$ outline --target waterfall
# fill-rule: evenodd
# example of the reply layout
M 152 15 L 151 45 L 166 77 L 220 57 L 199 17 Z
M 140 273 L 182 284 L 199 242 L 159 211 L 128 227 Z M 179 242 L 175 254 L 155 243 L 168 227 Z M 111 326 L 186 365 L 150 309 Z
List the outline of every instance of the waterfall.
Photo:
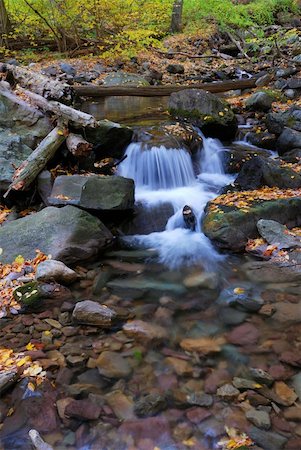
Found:
M 172 205 L 174 213 L 168 220 L 165 231 L 152 233 L 147 235 L 136 235 L 129 238 L 134 245 L 154 248 L 158 251 L 160 262 L 172 268 L 178 268 L 184 265 L 200 264 L 206 269 L 210 269 L 223 258 L 214 248 L 208 238 L 201 231 L 201 220 L 207 202 L 216 197 L 220 188 L 232 181 L 233 177 L 225 174 L 223 168 L 222 156 L 223 146 L 217 139 L 206 138 L 200 133 L 203 139 L 203 148 L 198 154 L 199 174 L 194 173 L 192 161 L 188 152 L 183 149 L 168 149 L 163 146 L 145 149 L 142 143 L 131 143 L 126 151 L 127 158 L 122 163 L 119 168 L 119 175 L 135 179 L 136 191 L 135 196 L 137 201 L 143 204 L 145 208 L 155 208 L 164 203 L 168 203 Z M 185 228 L 182 211 L 185 205 L 189 205 L 193 211 L 197 220 L 195 232 Z
M 126 151 L 127 157 L 120 167 L 119 174 L 125 177 L 134 179 L 136 188 L 143 187 L 153 190 L 160 189 L 171 189 L 183 186 L 187 186 L 193 183 L 195 179 L 192 163 L 189 153 L 183 149 L 167 149 L 163 146 L 142 149 L 141 143 L 131 143 Z

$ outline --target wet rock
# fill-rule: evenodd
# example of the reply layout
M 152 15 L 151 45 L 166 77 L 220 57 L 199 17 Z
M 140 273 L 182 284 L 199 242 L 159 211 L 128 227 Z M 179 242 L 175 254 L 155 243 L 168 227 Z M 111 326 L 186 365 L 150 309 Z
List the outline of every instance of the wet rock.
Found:
M 115 311 L 105 305 L 102 305 L 96 302 L 88 300 L 76 303 L 72 316 L 72 317 L 76 322 L 88 325 L 92 325 L 100 327 L 107 328 L 111 327 L 113 323 L 117 316 Z
M 170 438 L 171 432 L 169 423 L 167 419 L 163 415 L 158 417 L 152 417 L 131 421 L 126 421 L 119 427 L 119 431 L 121 436 L 131 436 L 137 440 L 149 438 L 154 440 L 158 446 L 167 442 Z
M 299 175 L 294 171 L 288 167 L 282 167 L 280 161 L 271 160 L 259 156 L 244 163 L 240 172 L 233 184 L 236 190 L 253 190 L 258 189 L 264 186 L 284 188 L 297 188 L 301 187 L 301 175 Z M 227 186 L 224 191 L 227 192 Z
M 131 374 L 132 370 L 127 360 L 119 354 L 114 352 L 109 351 L 105 351 L 100 355 L 96 361 L 96 365 L 98 369 L 100 374 L 108 378 L 125 378 Z
M 232 401 L 236 399 L 240 393 L 238 389 L 237 389 L 231 384 L 226 384 L 217 389 L 217 393 L 216 391 L 217 396 L 221 397 L 222 400 L 228 401 Z
M 265 450 L 279 450 L 283 449 L 286 442 L 287 442 L 287 438 L 277 433 L 260 430 L 260 429 L 255 427 L 251 427 L 248 434 L 253 441 L 260 446 Z
M 247 109 L 249 109 L 257 111 L 261 111 L 265 112 L 269 111 L 271 107 L 273 102 L 275 101 L 275 97 L 265 92 L 257 92 L 253 94 L 246 100 L 245 105 Z
M 194 89 L 190 89 L 181 91 L 171 94 L 169 102 L 169 111 L 175 116 L 188 119 L 202 129 L 205 135 L 226 139 L 234 137 L 237 129 L 237 120 L 230 106 L 223 100 L 212 94 L 202 90 Z
M 75 418 L 81 420 L 94 420 L 98 419 L 101 413 L 101 408 L 94 403 L 86 399 L 81 400 L 73 400 L 67 404 L 64 410 L 64 415 L 71 418 Z
M 285 162 L 298 163 L 301 159 L 301 149 L 295 149 L 285 153 L 285 155 L 282 155 L 282 160 L 287 161 Z
M 266 124 L 269 132 L 274 133 L 277 135 L 281 134 L 285 127 L 298 131 L 301 131 L 301 108 L 298 106 L 293 106 L 287 110 L 283 112 L 275 112 L 267 114 L 266 119 Z
M 183 350 L 191 352 L 197 352 L 201 354 L 206 355 L 212 353 L 217 353 L 221 351 L 221 348 L 225 341 L 223 337 L 214 338 L 201 337 L 199 338 L 188 338 L 184 339 L 180 342 L 180 346 Z
M 132 320 L 123 325 L 123 330 L 126 335 L 133 338 L 140 340 L 145 340 L 149 342 L 152 341 L 161 341 L 167 339 L 168 335 L 167 330 L 161 326 L 140 320 Z
M 285 127 L 282 132 L 277 141 L 276 146 L 279 153 L 281 155 L 287 152 L 296 148 L 301 148 L 301 132 L 290 128 Z
M 145 234 L 149 234 L 153 232 L 157 232 L 164 231 L 166 227 L 167 223 L 169 219 L 174 213 L 174 209 L 170 203 L 164 203 L 146 207 L 142 202 L 135 202 L 133 214 L 122 226 L 122 230 L 126 235 Z
M 164 293 L 180 295 L 186 292 L 186 288 L 181 284 L 165 282 L 159 280 L 144 278 L 139 278 L 115 279 L 107 283 L 107 287 L 111 290 L 117 295 L 126 295 L 133 296 L 138 295 L 137 299 L 142 296 L 149 291 L 152 292 L 164 292 Z
M 274 389 L 276 393 L 287 406 L 292 406 L 290 405 L 294 404 L 298 397 L 298 396 L 295 391 L 288 386 L 288 385 L 281 381 L 277 381 L 276 383 L 275 381 Z
M 274 305 L 275 309 L 275 313 L 273 315 L 273 319 L 279 322 L 284 323 L 300 323 L 301 321 L 301 303 L 294 304 L 290 303 L 276 302 Z
M 73 270 L 68 267 L 60 261 L 50 260 L 45 260 L 38 265 L 35 277 L 36 281 L 43 281 L 45 282 L 54 280 L 63 284 L 70 284 L 76 281 L 78 277 L 77 273 Z
M 293 350 L 291 351 L 285 351 L 282 353 L 281 354 L 279 358 L 281 362 L 283 362 L 295 367 L 301 367 L 301 355 L 297 352 Z
M 273 261 L 251 261 L 243 265 L 243 270 L 246 274 L 249 280 L 256 282 L 286 283 L 287 282 L 297 282 L 301 281 L 301 268 L 300 264 L 296 264 L 296 262 L 289 252 L 289 260 L 284 263 L 278 263 Z
M 123 420 L 131 420 L 136 418 L 134 411 L 134 402 L 127 396 L 119 390 L 115 390 L 105 395 L 106 401 L 113 411 L 118 419 Z
M 285 410 L 284 413 L 284 417 L 288 420 L 296 421 L 300 422 L 301 420 L 301 410 L 300 406 L 293 406 L 295 407 L 290 407 Z
M 187 400 L 188 404 L 204 407 L 209 407 L 213 405 L 213 396 L 205 393 L 193 393 L 187 395 Z
M 276 141 L 276 137 L 275 134 L 270 133 L 266 131 L 264 132 L 258 132 L 260 133 L 254 132 L 250 132 L 247 134 L 247 138 L 248 142 L 249 143 L 257 147 L 270 150 L 275 150 Z
M 51 254 L 53 259 L 59 260 L 69 264 L 90 259 L 97 256 L 100 250 L 108 246 L 113 237 L 100 220 L 86 212 L 72 206 L 67 206 L 63 208 L 48 207 L 39 212 L 17 220 L 8 224 L 0 229 L 0 245 L 3 251 L 0 257 L 0 261 L 8 263 L 14 260 L 17 255 L 21 254 L 26 259 L 33 259 L 36 255 L 34 250 L 38 248 L 46 254 Z
M 216 273 L 204 272 L 196 272 L 189 275 L 184 279 L 183 283 L 185 287 L 189 288 L 193 288 L 212 289 L 216 289 L 218 286 L 219 279 L 217 274 Z
M 286 249 L 298 247 L 301 247 L 301 237 L 288 230 L 287 227 L 275 221 L 271 220 L 266 220 L 260 219 L 257 223 L 257 227 L 260 234 L 269 244 L 276 245 L 280 249 Z
M 135 403 L 134 410 L 135 414 L 139 417 L 146 417 L 153 416 L 166 409 L 167 407 L 167 402 L 165 396 L 158 394 L 150 394 L 141 398 Z
M 242 390 L 249 389 L 255 389 L 260 387 L 258 383 L 256 381 L 249 379 L 234 377 L 232 381 L 233 385 L 238 389 Z
M 196 408 L 192 408 L 186 411 L 186 416 L 191 423 L 197 424 L 201 422 L 206 419 L 212 415 L 212 412 L 207 409 L 199 407 L 194 407 Z
M 256 382 L 270 386 L 273 384 L 274 380 L 273 376 L 269 373 L 261 369 L 257 368 L 250 368 L 249 371 L 250 375 Z
M 221 307 L 218 312 L 221 320 L 225 325 L 238 325 L 245 321 L 247 317 L 247 313 L 242 311 L 237 310 L 232 307 Z
M 301 373 L 297 373 L 292 379 L 292 384 L 297 395 L 298 395 L 299 399 L 301 399 Z
M 236 283 L 222 290 L 217 300 L 217 303 L 222 306 L 241 307 L 246 311 L 255 312 L 259 310 L 262 306 L 264 302 L 260 294 L 261 294 L 259 289 L 251 283 L 245 282 Z
M 166 68 L 167 72 L 171 74 L 184 74 L 185 70 L 184 66 L 180 64 L 169 64 Z
M 174 357 L 169 357 L 164 361 L 172 367 L 175 373 L 180 376 L 192 375 L 193 369 L 190 363 L 187 361 Z
M 132 209 L 134 205 L 134 184 L 133 180 L 116 176 L 91 176 L 77 175 L 67 176 L 64 175 L 56 177 L 49 201 L 50 205 L 75 205 L 85 209 L 109 211 L 119 211 Z
M 269 414 L 265 411 L 263 410 L 256 410 L 254 407 L 246 412 L 246 418 L 257 427 L 262 429 L 267 430 L 271 427 L 271 423 Z
M 228 335 L 228 341 L 233 344 L 238 345 L 244 346 L 247 345 L 252 345 L 256 344 L 259 338 L 260 334 L 258 330 L 253 324 L 249 323 L 245 323 L 233 329 Z
M 258 233 L 256 225 L 259 219 L 264 219 L 275 220 L 280 223 L 289 224 L 289 227 L 298 226 L 301 220 L 300 214 L 301 206 L 301 200 L 297 196 L 289 198 L 279 198 L 276 200 L 267 200 L 259 202 L 255 201 L 249 204 L 248 209 L 246 210 L 230 206 L 224 207 L 221 205 L 215 207 L 217 199 L 214 203 L 208 203 L 206 209 L 206 215 L 203 221 L 203 229 L 206 236 L 213 240 L 218 247 L 235 251 L 242 251 L 247 243 L 248 239 L 257 237 Z M 273 279 L 277 280 L 277 276 Z

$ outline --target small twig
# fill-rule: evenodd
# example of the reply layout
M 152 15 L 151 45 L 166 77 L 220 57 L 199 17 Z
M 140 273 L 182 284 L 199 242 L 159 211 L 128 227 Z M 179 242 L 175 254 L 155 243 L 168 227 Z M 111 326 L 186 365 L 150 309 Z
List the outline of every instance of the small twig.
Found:
M 248 55 L 244 50 L 240 42 L 235 39 L 233 35 L 229 32 L 227 32 L 227 34 L 232 43 L 235 44 L 239 51 L 244 55 L 246 59 L 251 60 L 251 59 Z

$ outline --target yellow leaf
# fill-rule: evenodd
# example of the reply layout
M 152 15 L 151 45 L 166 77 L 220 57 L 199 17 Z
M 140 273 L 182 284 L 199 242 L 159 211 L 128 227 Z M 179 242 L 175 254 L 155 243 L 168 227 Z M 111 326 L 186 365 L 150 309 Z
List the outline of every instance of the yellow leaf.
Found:
M 61 136 L 64 136 L 64 132 L 62 130 L 58 130 L 57 134 Z
M 16 363 L 18 367 L 20 367 L 31 361 L 31 358 L 27 356 L 24 357 L 17 361 L 17 363 Z
M 196 441 L 194 438 L 192 438 L 182 441 L 183 444 L 189 447 L 191 447 L 195 445 L 196 445 L 197 442 Z
M 33 392 L 34 390 L 35 392 L 35 385 L 31 382 L 29 382 L 27 386 L 28 389 Z
M 7 415 L 8 417 L 12 415 L 14 412 L 14 408 L 10 408 L 7 413 Z
M 235 288 L 233 292 L 236 294 L 243 294 L 245 291 L 245 289 L 238 287 L 236 288 Z
M 23 375 L 27 376 L 34 377 L 42 372 L 42 367 L 37 364 L 34 364 L 29 367 L 23 372 Z
M 18 255 L 15 259 L 15 261 L 14 262 L 18 264 L 23 264 L 25 262 L 24 258 L 20 255 Z
M 31 351 L 31 350 L 35 350 L 36 349 L 35 345 L 30 342 L 26 345 L 26 350 Z

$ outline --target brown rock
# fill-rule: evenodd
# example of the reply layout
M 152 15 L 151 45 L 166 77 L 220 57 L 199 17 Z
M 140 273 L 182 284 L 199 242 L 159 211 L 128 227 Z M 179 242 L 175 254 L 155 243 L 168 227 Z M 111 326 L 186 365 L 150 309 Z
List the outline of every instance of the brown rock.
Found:
M 260 334 L 258 330 L 253 324 L 249 323 L 245 323 L 233 329 L 228 335 L 228 341 L 233 344 L 245 346 L 246 345 L 252 345 L 256 344 L 259 338 Z
M 294 390 L 288 386 L 288 385 L 281 381 L 277 381 L 276 383 L 275 381 L 274 388 L 276 393 L 282 400 L 287 406 L 292 406 L 290 405 L 294 404 L 298 397 Z
M 278 302 L 273 305 L 275 307 L 276 311 L 273 316 L 273 320 L 274 319 L 280 322 L 285 323 L 289 322 L 292 323 L 297 323 L 301 322 L 301 303 L 294 304 L 292 303 Z
M 120 391 L 116 390 L 107 394 L 105 398 L 108 404 L 111 408 L 118 419 L 123 420 L 131 420 L 136 418 L 134 411 L 134 404 L 132 400 Z
M 96 365 L 98 368 L 100 374 L 106 377 L 111 378 L 123 378 L 129 376 L 132 370 L 127 360 L 119 354 L 114 352 L 109 351 L 105 351 L 100 355 L 96 361 Z
M 296 348 L 295 351 L 286 351 L 281 354 L 279 358 L 280 360 L 281 361 L 293 366 L 297 367 L 301 367 L 301 355 L 300 353 Z
M 128 336 L 139 340 L 140 339 L 150 341 L 164 340 L 168 337 L 168 333 L 167 333 L 166 329 L 158 325 L 147 322 L 140 320 L 132 320 L 123 325 L 123 329 L 124 333 Z
M 301 406 L 299 405 L 300 406 L 296 406 L 288 408 L 284 411 L 284 416 L 287 420 L 300 421 L 301 421 Z
M 186 411 L 186 416 L 192 423 L 196 424 L 201 422 L 212 415 L 212 414 L 208 409 L 199 407 L 195 407 Z
M 215 339 L 204 337 L 199 338 L 189 338 L 183 339 L 180 343 L 181 348 L 186 351 L 192 352 L 196 352 L 205 355 L 212 353 L 217 353 L 221 351 L 221 346 L 225 343 L 225 339 L 223 337 L 219 337 Z
M 105 305 L 102 305 L 96 302 L 88 300 L 77 302 L 73 311 L 72 317 L 76 322 L 81 323 L 88 325 L 92 325 L 104 328 L 111 327 L 113 322 L 116 317 L 116 313 L 110 308 Z
M 169 365 L 171 365 L 175 373 L 180 376 L 191 375 L 193 371 L 193 369 L 189 362 L 178 358 L 172 357 L 166 357 L 165 362 Z
M 234 400 L 240 394 L 239 390 L 235 388 L 232 384 L 226 384 L 222 386 L 217 390 L 217 395 L 223 399 L 223 400 L 230 401 Z
M 223 369 L 217 369 L 219 370 L 215 370 L 207 376 L 205 380 L 204 387 L 205 392 L 211 394 L 215 394 L 217 390 L 217 388 L 226 383 L 230 381 L 231 379 L 230 375 L 227 370 Z
M 56 404 L 59 417 L 62 419 L 64 419 L 66 418 L 65 411 L 66 408 L 74 399 L 70 397 L 68 397 L 61 399 L 57 400 Z

